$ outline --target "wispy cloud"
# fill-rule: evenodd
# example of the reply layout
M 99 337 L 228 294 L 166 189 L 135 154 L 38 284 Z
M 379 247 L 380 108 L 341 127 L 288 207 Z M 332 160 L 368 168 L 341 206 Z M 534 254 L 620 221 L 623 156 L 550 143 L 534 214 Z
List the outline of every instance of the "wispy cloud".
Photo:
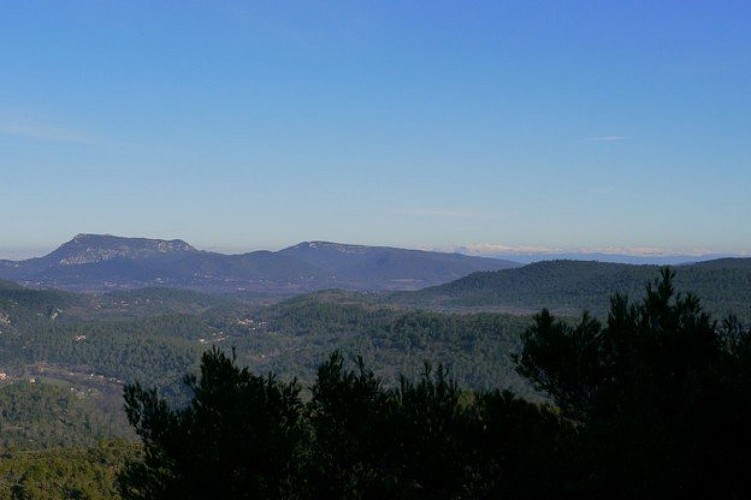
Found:
M 82 143 L 90 143 L 94 141 L 89 135 L 76 131 L 43 125 L 30 125 L 14 123 L 0 123 L 0 134 L 47 141 Z
M 581 141 L 588 142 L 612 142 L 628 140 L 629 136 L 609 135 L 607 136 L 600 136 L 585 138 Z

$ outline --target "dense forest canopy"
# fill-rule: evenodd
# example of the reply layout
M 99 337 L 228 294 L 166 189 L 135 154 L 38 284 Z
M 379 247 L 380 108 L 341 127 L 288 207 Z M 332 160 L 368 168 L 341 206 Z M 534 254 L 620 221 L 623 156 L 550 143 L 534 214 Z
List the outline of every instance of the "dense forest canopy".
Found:
M 391 295 L 390 302 L 416 307 L 446 310 L 489 310 L 522 313 L 534 313 L 544 307 L 559 314 L 578 316 L 584 309 L 603 320 L 608 315 L 610 296 L 617 293 L 639 298 L 644 292 L 644 285 L 660 273 L 659 267 L 650 265 L 636 265 L 589 261 L 557 260 L 538 262 L 520 268 L 489 272 L 478 272 L 444 285 L 428 288 L 412 293 L 402 293 Z M 680 290 L 693 293 L 702 299 L 704 308 L 720 318 L 731 312 L 748 322 L 751 317 L 751 258 L 717 260 L 676 266 L 675 286 Z
M 674 497 L 686 494 L 742 498 L 751 494 L 748 483 L 751 405 L 751 333 L 732 315 L 719 324 L 703 311 L 696 296 L 674 293 L 672 271 L 663 270 L 661 279 L 647 287 L 645 299 L 635 304 L 622 295 L 615 295 L 605 324 L 585 313 L 576 324 L 556 319 L 544 309 L 525 332 L 517 370 L 552 398 L 552 403 L 530 403 L 508 392 L 461 390 L 440 365 L 434 372 L 428 364 L 417 383 L 403 376 L 398 387 L 388 388 L 358 357 L 355 370 L 345 370 L 343 357 L 337 351 L 318 370 L 310 402 L 302 402 L 298 382 L 280 382 L 274 375 L 256 376 L 217 349 L 202 355 L 201 378 L 185 377 L 193 395 L 189 406 L 174 410 L 154 391 L 135 384 L 125 387 L 127 415 L 144 443 L 144 460 L 132 462 L 120 477 L 122 492 L 128 498 L 201 498 L 211 489 L 228 498 L 535 498 Z
M 557 318 L 546 309 L 532 317 L 485 312 L 451 313 L 396 307 L 388 298 L 333 291 L 301 296 L 274 303 L 252 303 L 191 292 L 154 289 L 94 296 L 32 290 L 8 284 L 0 288 L 0 371 L 6 379 L 0 382 L 0 437 L 4 446 L 3 469 L 18 488 L 32 488 L 59 473 L 58 456 L 69 456 L 84 468 L 96 468 L 88 458 L 100 437 L 141 435 L 144 455 L 118 441 L 100 473 L 112 480 L 119 472 L 124 495 L 148 497 L 175 493 L 172 483 L 186 477 L 208 481 L 218 473 L 243 477 L 242 488 L 266 497 L 345 498 L 470 498 L 571 496 L 599 498 L 616 488 L 623 497 L 677 494 L 689 490 L 744 496 L 744 450 L 751 441 L 742 425 L 751 414 L 748 329 L 736 315 L 714 320 L 695 295 L 673 291 L 679 278 L 664 270 L 661 279 L 647 286 L 645 299 L 634 303 L 624 295 L 613 295 L 606 315 Z M 225 412 L 244 423 L 221 432 L 212 419 Z M 223 465 L 206 469 L 199 460 L 181 465 L 179 457 L 189 453 Z M 85 476 L 70 475 L 73 489 L 94 484 Z M 252 442 L 269 451 L 245 457 L 245 443 Z M 121 386 L 126 390 L 131 430 L 122 412 Z M 226 492 L 231 498 L 244 496 L 230 484 Z M 143 490 L 150 479 L 159 480 L 155 490 Z M 217 386 L 217 369 L 221 378 L 238 382 Z M 21 472 L 23 467 L 37 467 L 34 477 Z M 290 424 L 282 430 L 274 427 L 281 420 Z M 224 457 L 223 446 L 237 445 Z M 154 433 L 150 425 L 167 426 Z M 162 448 L 169 435 L 174 444 Z

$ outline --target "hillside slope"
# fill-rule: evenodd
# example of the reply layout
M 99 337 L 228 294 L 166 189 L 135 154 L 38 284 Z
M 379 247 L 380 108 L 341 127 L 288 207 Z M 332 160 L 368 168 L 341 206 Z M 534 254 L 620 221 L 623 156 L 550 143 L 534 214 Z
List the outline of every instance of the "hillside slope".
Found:
M 489 272 L 478 272 L 450 283 L 414 292 L 394 294 L 389 298 L 390 302 L 426 308 L 502 310 L 523 313 L 537 312 L 542 308 L 548 308 L 560 314 L 579 315 L 584 309 L 601 316 L 606 314 L 611 294 L 622 293 L 636 298 L 643 294 L 645 285 L 659 276 L 660 266 L 604 263 L 593 261 L 577 261 L 562 260 L 535 263 L 520 268 Z M 721 317 L 731 311 L 745 318 L 750 316 L 751 296 L 751 259 L 721 259 L 701 263 L 673 267 L 676 273 L 675 286 L 678 291 L 698 295 L 707 309 Z

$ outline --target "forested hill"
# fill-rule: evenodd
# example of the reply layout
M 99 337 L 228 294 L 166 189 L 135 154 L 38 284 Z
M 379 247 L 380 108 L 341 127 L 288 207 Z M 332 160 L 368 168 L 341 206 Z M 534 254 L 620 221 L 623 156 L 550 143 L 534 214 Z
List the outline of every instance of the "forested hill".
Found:
M 605 315 L 609 306 L 609 297 L 615 293 L 624 293 L 632 297 L 643 296 L 645 285 L 658 277 L 660 266 L 605 263 L 593 261 L 556 260 L 536 263 L 514 269 L 476 273 L 444 285 L 428 288 L 415 292 L 394 294 L 388 299 L 397 303 L 436 309 L 470 309 L 499 310 L 522 313 L 533 313 L 545 307 L 560 314 L 578 315 L 585 309 L 598 316 Z M 675 288 L 684 293 L 691 292 L 700 297 L 705 308 L 721 317 L 731 311 L 748 320 L 751 303 L 751 259 L 721 259 L 676 267 Z
M 93 310 L 93 298 L 89 296 L 51 289 L 47 290 L 35 290 L 26 288 L 11 282 L 0 281 L 0 332 L 9 327 L 15 327 L 22 326 L 30 328 L 41 321 L 53 320 L 59 317 L 64 311 L 77 313 L 84 310 Z

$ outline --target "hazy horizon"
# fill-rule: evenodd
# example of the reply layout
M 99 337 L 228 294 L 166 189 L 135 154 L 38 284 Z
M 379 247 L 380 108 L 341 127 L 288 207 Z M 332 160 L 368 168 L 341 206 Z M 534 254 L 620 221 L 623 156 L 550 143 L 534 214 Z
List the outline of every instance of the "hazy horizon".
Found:
M 524 264 L 553 259 L 595 260 L 606 262 L 641 264 L 679 264 L 702 261 L 726 257 L 750 257 L 749 253 L 715 252 L 696 250 L 689 252 L 671 252 L 657 248 L 568 248 L 540 247 L 516 247 L 501 245 L 475 245 L 439 247 L 383 245 L 371 245 L 451 253 L 454 252 L 466 255 L 504 259 Z M 74 237 L 49 247 L 25 248 L 21 247 L 0 247 L 0 260 L 9 260 L 16 261 L 45 256 Z M 257 247 L 249 248 L 237 247 L 203 246 L 195 245 L 182 238 L 170 238 L 181 239 L 199 250 L 231 255 L 263 250 L 276 251 L 307 241 L 329 241 L 320 239 L 300 240 L 290 244 L 276 247 Z M 109 233 L 102 233 L 112 236 L 127 238 L 142 238 L 137 235 L 113 235 Z M 330 243 L 347 244 L 359 244 L 345 241 L 336 241 Z

